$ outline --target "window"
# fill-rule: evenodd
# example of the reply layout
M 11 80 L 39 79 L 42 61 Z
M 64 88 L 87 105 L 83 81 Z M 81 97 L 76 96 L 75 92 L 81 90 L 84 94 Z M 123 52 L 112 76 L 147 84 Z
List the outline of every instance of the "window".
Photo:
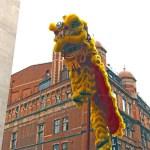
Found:
M 61 72 L 60 77 L 60 81 L 63 81 L 69 79 L 69 73 L 66 67 L 67 66 L 63 66 L 63 70 Z
M 148 143 L 147 142 L 147 137 L 146 133 L 142 133 L 142 145 L 145 147 L 147 147 Z
M 49 87 L 50 87 L 51 83 L 51 79 L 46 79 L 44 80 L 39 84 L 38 89 L 41 91 Z
M 43 142 L 44 132 L 44 124 L 40 124 L 39 126 L 38 124 L 38 143 L 42 143 Z
M 50 93 L 47 93 L 47 98 L 51 97 L 50 96 Z
M 129 128 L 129 127 L 126 127 L 126 136 L 129 136 L 129 131 L 130 133 Z
M 13 134 L 12 132 L 11 143 L 11 148 L 12 150 L 16 149 L 17 136 L 17 133 L 15 131 Z
M 112 146 L 115 146 L 116 144 L 117 139 L 118 138 L 114 137 L 112 139 Z
M 130 115 L 131 115 L 131 105 L 132 104 L 128 103 L 127 113 Z
M 27 109 L 28 105 L 27 103 L 24 103 L 24 109 Z
M 61 121 L 60 119 L 56 120 L 54 122 L 54 132 L 55 134 L 60 133 Z
M 46 102 L 45 103 L 46 99 L 46 95 L 42 95 L 40 101 L 41 105 L 41 109 L 45 108 Z
M 47 79 L 51 78 L 50 77 L 50 73 L 49 70 L 46 70 L 44 78 Z
M 62 102 L 61 101 L 60 95 L 55 95 L 56 103 Z
M 53 150 L 59 150 L 59 144 L 54 144 L 53 146 Z
M 143 124 L 144 122 L 144 113 L 141 109 L 140 114 L 140 118 Z
M 20 117 L 19 116 L 19 106 L 17 106 L 16 109 L 16 118 Z
M 68 117 L 64 117 L 66 118 L 63 118 L 63 131 L 67 131 L 69 127 L 69 124 Z
M 71 90 L 67 90 L 66 93 L 67 99 L 71 99 Z
M 132 146 L 131 145 L 131 150 L 135 150 L 136 149 Z
M 68 150 L 68 143 L 66 142 L 67 143 L 63 143 L 62 146 L 62 150 Z
M 126 150 L 130 150 L 130 147 L 127 143 L 125 147 Z
M 133 133 L 131 129 L 128 129 L 127 133 L 128 131 L 127 135 L 128 133 L 128 137 L 132 138 L 133 137 Z
M 123 105 L 123 110 L 125 113 L 126 109 L 126 99 L 123 97 L 122 101 Z
M 118 150 L 122 150 L 121 143 L 121 141 L 118 141 Z
M 125 130 L 125 135 L 131 138 L 133 137 L 133 133 L 131 128 L 128 126 L 127 126 Z
M 133 131 L 134 130 L 130 129 L 129 137 L 132 138 L 133 138 Z

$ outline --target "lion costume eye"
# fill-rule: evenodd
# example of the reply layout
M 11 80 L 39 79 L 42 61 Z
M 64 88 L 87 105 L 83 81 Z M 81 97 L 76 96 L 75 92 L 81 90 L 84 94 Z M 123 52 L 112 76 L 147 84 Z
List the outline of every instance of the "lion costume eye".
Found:
M 71 22 L 71 26 L 72 28 L 76 28 L 76 27 L 80 26 L 80 24 L 79 20 L 75 20 Z
M 58 29 L 62 28 L 63 26 L 63 22 L 58 22 L 56 25 Z

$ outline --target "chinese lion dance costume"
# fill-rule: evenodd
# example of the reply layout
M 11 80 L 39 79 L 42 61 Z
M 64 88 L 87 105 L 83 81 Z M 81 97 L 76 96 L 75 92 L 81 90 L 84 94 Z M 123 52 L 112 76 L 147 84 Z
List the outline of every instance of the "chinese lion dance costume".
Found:
M 54 41 L 55 41 L 54 50 L 56 52 L 61 52 L 64 58 L 64 62 L 67 67 L 69 71 L 69 75 L 71 82 L 72 94 L 72 98 L 78 106 L 82 105 L 84 101 L 87 101 L 87 95 L 82 93 L 87 93 L 90 95 L 91 105 L 90 112 L 91 110 L 91 118 L 90 116 L 91 125 L 94 131 L 95 135 L 95 143 L 98 149 L 105 150 L 111 150 L 111 135 L 118 136 L 122 136 L 125 128 L 124 122 L 120 114 L 118 109 L 116 100 L 112 93 L 112 89 L 111 88 L 106 70 L 101 57 L 97 49 L 96 48 L 94 39 L 89 35 L 88 30 L 87 23 L 74 14 L 71 14 L 67 16 L 63 16 L 63 22 L 58 22 L 57 24 L 53 23 L 50 24 L 49 29 L 54 32 L 55 36 Z

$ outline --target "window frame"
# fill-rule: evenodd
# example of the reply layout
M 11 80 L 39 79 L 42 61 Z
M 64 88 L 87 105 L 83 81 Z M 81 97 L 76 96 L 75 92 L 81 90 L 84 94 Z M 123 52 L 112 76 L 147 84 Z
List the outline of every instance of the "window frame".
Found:
M 130 115 L 131 115 L 132 112 L 130 111 L 132 110 L 131 103 L 128 102 L 127 105 L 128 105 L 127 108 L 127 114 Z
M 65 143 L 62 143 L 62 150 L 68 150 L 68 146 L 68 142 L 63 142 Z M 67 147 L 64 148 L 63 146 L 66 145 L 67 145 Z
M 55 94 L 55 100 L 56 104 L 60 103 L 61 101 L 61 97 L 58 93 L 56 96 Z
M 56 119 L 53 121 L 53 132 L 54 134 L 59 134 L 61 132 L 61 119 Z M 59 124 L 56 124 L 58 120 L 59 121 Z M 58 130 L 58 131 L 57 130 Z M 56 131 L 57 131 L 57 132 Z
M 13 132 L 11 135 L 11 144 L 10 148 L 13 150 L 15 150 L 17 145 L 17 132 Z M 15 139 L 14 137 L 15 134 Z M 15 146 L 14 147 L 14 145 L 15 145 Z
M 55 144 L 53 144 L 53 150 L 59 150 L 59 144 L 57 143 Z M 58 149 L 55 149 L 55 146 L 58 146 Z
M 41 144 L 44 140 L 44 123 L 40 123 L 39 125 L 38 123 L 38 129 L 37 136 L 38 134 L 37 143 Z M 40 127 L 40 126 L 43 126 L 41 130 Z M 41 137 L 42 135 L 42 139 L 41 141 Z
M 69 130 L 69 121 L 68 117 L 63 117 L 62 120 L 62 131 L 65 132 Z

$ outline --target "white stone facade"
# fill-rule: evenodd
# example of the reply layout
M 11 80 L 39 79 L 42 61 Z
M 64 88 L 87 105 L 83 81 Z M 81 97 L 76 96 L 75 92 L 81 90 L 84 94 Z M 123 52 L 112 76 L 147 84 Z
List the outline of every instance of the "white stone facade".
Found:
M 10 78 L 12 66 L 12 62 L 14 49 L 16 34 L 17 24 L 19 9 L 19 0 L 0 0 L 0 148 L 1 150 L 2 143 L 3 133 L 5 118 L 6 108 L 7 104 L 9 87 L 10 83 Z

